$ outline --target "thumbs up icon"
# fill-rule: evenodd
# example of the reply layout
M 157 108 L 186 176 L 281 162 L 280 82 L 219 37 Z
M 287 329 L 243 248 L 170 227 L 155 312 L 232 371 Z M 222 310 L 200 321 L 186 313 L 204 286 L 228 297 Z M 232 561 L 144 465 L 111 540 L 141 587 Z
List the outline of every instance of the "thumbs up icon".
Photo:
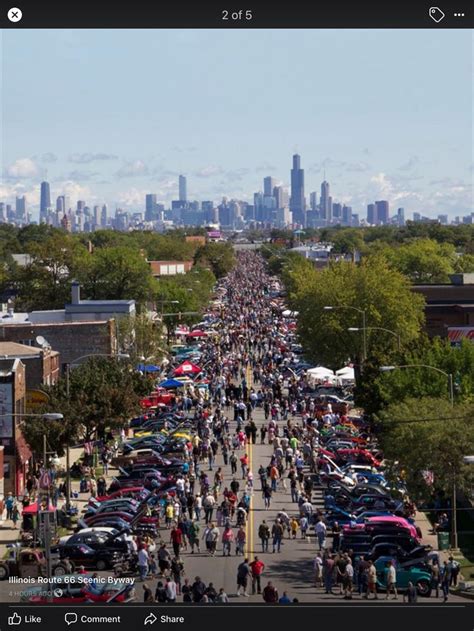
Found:
M 8 625 L 17 625 L 21 624 L 21 617 L 16 611 L 13 615 L 8 617 Z

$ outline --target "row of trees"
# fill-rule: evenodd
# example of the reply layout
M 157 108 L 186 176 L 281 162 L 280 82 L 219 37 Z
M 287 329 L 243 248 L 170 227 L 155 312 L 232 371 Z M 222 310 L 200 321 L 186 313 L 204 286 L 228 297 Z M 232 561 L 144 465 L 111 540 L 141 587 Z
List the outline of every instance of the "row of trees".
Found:
M 446 243 L 452 244 L 459 251 L 463 253 L 474 253 L 474 225 L 470 224 L 452 225 L 443 225 L 436 223 L 413 222 L 408 221 L 405 226 L 380 226 L 353 228 L 338 225 L 316 229 L 306 228 L 301 239 L 311 239 L 323 242 L 329 242 L 337 244 L 354 243 L 361 247 L 376 242 L 386 243 L 395 246 L 418 239 L 429 239 L 441 244 Z M 288 230 L 275 229 L 271 231 L 270 237 L 275 240 L 294 241 L 294 234 Z M 263 235 L 254 232 L 251 236 L 256 240 Z
M 140 307 L 148 303 L 154 304 L 164 295 L 175 292 L 179 294 L 181 312 L 195 310 L 208 299 L 209 292 L 216 278 L 226 274 L 234 263 L 232 248 L 228 244 L 211 243 L 197 247 L 184 241 L 184 237 L 178 236 L 174 238 L 148 233 L 119 233 L 108 231 L 93 233 L 90 238 L 96 240 L 96 245 L 84 244 L 82 235 L 72 235 L 44 226 L 28 226 L 31 239 L 23 242 L 21 252 L 30 256 L 25 266 L 16 264 L 10 254 L 6 254 L 0 269 L 0 290 L 15 295 L 15 309 L 25 311 L 62 308 L 70 299 L 70 286 L 73 278 L 81 284 L 81 294 L 84 299 L 135 299 Z M 183 279 L 176 277 L 156 280 L 153 276 L 147 259 L 180 260 L 185 256 L 196 262 L 196 270 L 202 272 L 201 290 L 194 284 L 192 295 L 183 289 Z M 151 249 L 137 247 L 149 241 L 157 241 L 165 246 L 149 255 Z
M 429 340 L 423 331 L 424 315 L 424 302 L 421 296 L 412 292 L 410 278 L 395 268 L 382 253 L 364 258 L 360 264 L 344 261 L 336 262 L 318 272 L 311 263 L 299 256 L 265 248 L 271 270 L 280 274 L 286 287 L 289 305 L 298 313 L 298 333 L 306 356 L 310 361 L 336 369 L 349 362 L 355 362 L 357 371 L 356 403 L 366 411 L 378 433 L 387 459 L 403 471 L 413 496 L 428 499 L 435 492 L 448 492 L 455 478 L 459 488 L 468 488 L 472 482 L 473 470 L 463 463 L 462 456 L 474 454 L 474 345 L 467 340 L 455 348 L 442 339 Z M 451 406 L 448 376 L 424 367 L 380 371 L 383 365 L 404 366 L 431 366 L 453 377 L 455 402 Z M 348 331 L 352 328 L 362 329 L 364 318 L 362 310 L 365 314 L 367 353 L 364 358 L 363 331 Z M 422 471 L 434 477 L 434 484 L 427 484 Z

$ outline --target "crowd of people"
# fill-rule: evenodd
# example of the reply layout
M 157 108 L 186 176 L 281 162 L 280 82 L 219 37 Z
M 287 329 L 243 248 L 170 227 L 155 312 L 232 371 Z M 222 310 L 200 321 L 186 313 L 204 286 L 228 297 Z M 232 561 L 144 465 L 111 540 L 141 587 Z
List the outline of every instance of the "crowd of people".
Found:
M 308 393 L 305 372 L 298 376 L 292 368 L 296 359 L 291 342 L 295 340 L 294 321 L 284 317 L 276 281 L 268 275 L 262 258 L 252 251 L 239 252 L 237 263 L 228 275 L 218 283 L 214 302 L 211 306 L 212 332 L 200 345 L 200 362 L 208 387 L 207 392 L 191 384 L 178 391 L 174 407 L 176 413 L 193 420 L 193 430 L 185 465 L 176 478 L 176 495 L 163 495 L 152 511 L 161 524 L 161 541 L 155 542 L 143 537 L 130 538 L 131 551 L 136 557 L 145 602 L 229 602 L 225 588 L 196 576 L 192 580 L 185 566 L 190 555 L 240 557 L 236 570 L 234 596 L 259 595 L 267 603 L 287 603 L 298 602 L 264 576 L 271 573 L 266 555 L 280 555 L 283 546 L 298 546 L 299 541 L 314 541 L 313 584 L 316 589 L 350 599 L 356 594 L 369 598 L 377 598 L 375 565 L 370 560 L 339 549 L 341 529 L 336 522 L 329 533 L 321 511 L 312 502 L 314 486 L 320 473 L 319 438 L 325 429 L 347 420 L 332 410 L 331 403 L 321 408 Z M 452 559 L 445 563 L 433 562 L 433 588 L 447 599 L 450 584 L 457 580 L 456 562 Z M 261 494 L 264 515 L 256 526 L 257 541 L 251 550 L 248 525 L 256 495 Z M 84 493 L 105 495 L 107 470 L 97 482 L 86 472 L 81 470 Z M 398 598 L 396 570 L 393 564 L 386 564 L 386 597 Z M 255 445 L 265 445 L 264 455 L 256 462 L 250 457 Z M 409 588 L 403 595 L 410 603 L 416 598 L 416 590 Z M 111 452 L 101 455 L 105 468 L 111 461 Z M 279 498 L 278 509 L 273 508 L 276 494 Z M 151 580 L 157 580 L 156 589 L 151 588 Z

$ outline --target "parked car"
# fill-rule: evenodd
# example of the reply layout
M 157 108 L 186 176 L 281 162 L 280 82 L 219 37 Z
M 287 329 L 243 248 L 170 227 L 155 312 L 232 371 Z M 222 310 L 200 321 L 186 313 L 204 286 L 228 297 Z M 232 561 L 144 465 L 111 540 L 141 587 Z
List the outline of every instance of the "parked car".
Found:
M 405 565 L 397 560 L 399 559 L 389 556 L 381 556 L 375 561 L 375 565 L 377 573 L 377 588 L 382 590 L 386 589 L 386 584 L 385 569 L 388 562 L 393 562 L 396 572 L 397 589 L 402 591 L 407 589 L 410 581 L 417 589 L 419 596 L 429 597 L 431 594 L 431 574 L 429 570 L 418 566 L 410 565 Z

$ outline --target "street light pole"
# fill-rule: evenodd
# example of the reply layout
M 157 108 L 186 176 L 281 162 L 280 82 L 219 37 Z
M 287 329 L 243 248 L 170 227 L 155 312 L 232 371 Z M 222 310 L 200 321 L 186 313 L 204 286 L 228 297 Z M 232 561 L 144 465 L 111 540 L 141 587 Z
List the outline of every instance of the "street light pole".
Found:
M 458 549 L 458 542 L 457 519 L 457 494 L 456 475 L 454 471 L 454 466 L 453 468 L 453 476 L 452 499 L 452 547 L 454 550 Z

